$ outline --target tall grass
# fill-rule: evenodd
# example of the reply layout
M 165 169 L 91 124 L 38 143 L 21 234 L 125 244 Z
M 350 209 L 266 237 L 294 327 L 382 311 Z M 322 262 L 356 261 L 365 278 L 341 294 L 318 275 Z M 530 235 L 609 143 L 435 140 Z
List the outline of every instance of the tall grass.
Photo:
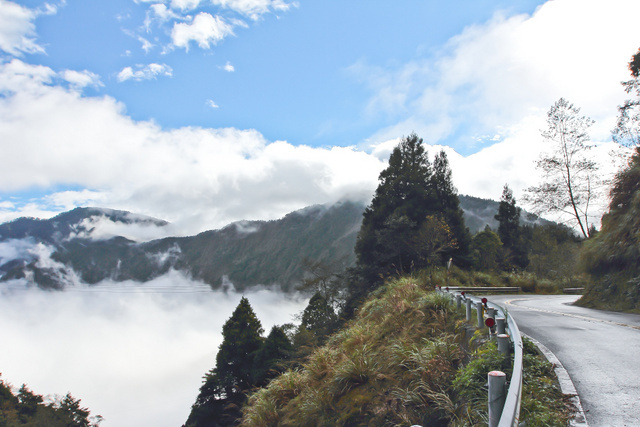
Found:
M 410 278 L 398 279 L 377 290 L 360 308 L 355 318 L 343 329 L 331 336 L 324 345 L 313 352 L 294 370 L 289 370 L 252 395 L 243 411 L 242 426 L 354 426 L 359 425 L 384 426 L 416 424 L 434 426 L 480 425 L 486 418 L 486 392 L 484 388 L 487 372 L 496 369 L 508 369 L 503 357 L 491 343 L 468 355 L 460 344 L 464 333 L 464 310 L 457 310 L 448 297 L 432 290 L 435 283 L 452 278 L 438 270 L 419 277 L 422 281 Z

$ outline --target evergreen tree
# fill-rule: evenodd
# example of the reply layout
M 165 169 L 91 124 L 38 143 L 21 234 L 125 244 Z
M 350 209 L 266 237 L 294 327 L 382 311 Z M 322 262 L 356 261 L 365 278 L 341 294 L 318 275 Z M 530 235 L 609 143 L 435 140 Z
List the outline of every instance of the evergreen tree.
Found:
M 254 359 L 263 342 L 261 335 L 264 331 L 248 300 L 243 296 L 240 302 L 231 316 L 223 326 L 223 339 L 216 357 L 216 366 L 206 374 L 198 396 L 187 421 L 186 426 L 216 426 L 233 425 L 240 416 L 240 407 L 246 399 L 245 393 L 251 389 L 254 385 L 252 374 L 254 367 Z
M 487 226 L 484 231 L 478 233 L 473 237 L 472 246 L 472 258 L 475 267 L 480 270 L 495 270 L 498 265 L 499 251 L 503 244 L 502 243 L 498 235 Z
M 331 333 L 334 326 L 337 320 L 336 314 L 333 308 L 320 292 L 318 292 L 311 298 L 302 315 L 301 328 L 305 328 L 321 341 L 326 336 Z
M 263 345 L 255 355 L 252 374 L 254 383 L 258 386 L 264 386 L 267 382 L 278 374 L 284 371 L 284 362 L 291 359 L 293 348 L 292 344 L 282 327 L 277 326 L 273 326 Z
M 613 132 L 613 139 L 620 144 L 628 146 L 635 146 L 640 144 L 640 49 L 632 58 L 628 65 L 632 79 L 628 81 L 622 82 L 625 92 L 629 94 L 633 94 L 636 98 L 626 100 L 622 105 L 618 107 L 619 113 L 617 125 Z
M 453 184 L 452 173 L 447 156 L 443 149 L 434 157 L 433 168 L 433 174 L 431 180 L 433 190 L 435 194 L 436 205 L 435 209 L 446 223 L 451 231 L 456 242 L 455 247 L 450 250 L 443 253 L 443 259 L 448 259 L 452 254 L 458 263 L 464 263 L 464 258 L 468 253 L 471 240 L 471 236 L 464 222 L 464 213 L 460 206 L 460 202 L 457 194 L 457 190 Z
M 453 185 L 448 160 L 444 152 L 440 152 L 435 158 L 433 167 L 421 140 L 415 133 L 401 140 L 391 154 L 388 167 L 379 175 L 379 184 L 371 204 L 366 208 L 355 249 L 357 257 L 357 266 L 363 280 L 351 289 L 352 298 L 354 293 L 365 294 L 368 289 L 376 286 L 387 277 L 396 274 L 400 274 L 424 267 L 434 262 L 439 263 L 453 255 L 457 262 L 467 254 L 470 240 L 470 235 L 464 224 L 463 213 L 459 206 L 459 201 L 456 190 Z M 439 246 L 442 252 L 440 260 L 420 251 L 426 246 L 416 240 L 428 219 L 433 216 L 437 217 L 445 226 L 445 229 L 451 232 L 452 240 L 449 245 Z
M 525 268 L 529 262 L 527 254 L 527 249 L 521 231 L 520 224 L 521 208 L 516 206 L 516 200 L 511 189 L 505 184 L 498 209 L 498 213 L 493 217 L 499 222 L 498 231 L 497 233 L 502 243 L 503 261 L 503 268 L 508 269 L 514 266 L 521 268 Z
M 516 206 L 516 201 L 511 190 L 507 184 L 505 184 L 499 205 L 498 212 L 494 217 L 499 223 L 498 230 L 498 235 L 503 244 L 507 247 L 512 247 L 517 243 L 519 232 L 519 222 L 522 209 Z

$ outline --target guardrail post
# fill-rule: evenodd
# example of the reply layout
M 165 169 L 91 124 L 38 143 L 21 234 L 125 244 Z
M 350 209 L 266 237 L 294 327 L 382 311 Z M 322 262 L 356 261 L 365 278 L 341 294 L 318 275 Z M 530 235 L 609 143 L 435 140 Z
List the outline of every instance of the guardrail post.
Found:
M 496 321 L 496 330 L 497 334 L 505 334 L 506 330 L 505 326 L 506 324 L 506 319 L 501 317 L 499 317 L 495 319 Z
M 456 295 L 456 305 L 457 309 L 459 309 L 461 308 L 461 304 L 462 296 L 460 295 Z
M 503 410 L 506 396 L 506 373 L 499 371 L 492 371 L 488 373 L 488 403 L 489 427 L 497 427 Z
M 499 334 L 498 336 L 497 334 L 498 349 L 502 354 L 507 355 L 509 354 L 509 345 L 510 341 L 509 339 L 509 335 L 505 334 Z
M 467 298 L 465 302 L 466 302 L 466 319 L 467 321 L 471 321 L 471 313 L 472 309 L 471 306 L 472 302 L 470 298 Z
M 484 327 L 483 308 L 483 304 L 482 302 L 478 302 L 477 304 L 476 302 L 477 316 L 477 321 L 478 329 L 482 329 Z

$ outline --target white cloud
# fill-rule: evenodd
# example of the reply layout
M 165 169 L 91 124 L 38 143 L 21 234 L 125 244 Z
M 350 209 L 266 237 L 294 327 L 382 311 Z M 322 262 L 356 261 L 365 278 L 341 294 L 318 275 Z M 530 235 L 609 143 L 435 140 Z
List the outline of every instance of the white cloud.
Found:
M 214 101 L 210 99 L 206 101 L 206 105 L 210 107 L 211 108 L 215 109 L 219 108 L 219 105 Z
M 166 64 L 151 63 L 147 65 L 136 65 L 135 68 L 131 67 L 126 67 L 121 70 L 117 77 L 119 82 L 123 82 L 131 79 L 138 81 L 154 79 L 159 75 L 171 77 L 173 72 L 172 68 Z
M 171 35 L 173 45 L 188 50 L 191 41 L 196 42 L 201 49 L 209 49 L 212 44 L 214 45 L 221 41 L 228 36 L 233 34 L 233 25 L 227 22 L 219 16 L 213 16 L 207 12 L 202 12 L 195 16 L 191 23 L 175 23 L 172 30 Z
M 88 86 L 95 86 L 93 87 L 103 86 L 101 81 L 99 75 L 86 70 L 80 72 L 73 70 L 65 70 L 61 73 L 61 77 L 73 86 L 74 88 L 81 89 Z
M 44 48 L 37 44 L 35 40 L 36 39 L 35 26 L 33 22 L 38 13 L 13 2 L 5 0 L 0 0 L 0 49 L 14 56 L 20 56 L 24 53 L 44 53 Z
M 114 222 L 105 216 L 96 215 L 83 219 L 76 227 L 76 231 L 65 238 L 69 239 L 78 237 L 96 240 L 106 240 L 120 236 L 139 243 L 163 238 L 171 236 L 172 228 L 169 226 L 159 226 L 156 224 L 148 222 L 144 223 L 136 222 L 128 224 L 121 222 Z
M 225 71 L 230 72 L 234 72 L 235 70 L 235 68 L 228 60 L 225 65 L 221 68 Z
M 544 116 L 549 107 L 561 96 L 582 107 L 582 113 L 598 121 L 592 131 L 592 138 L 597 141 L 609 140 L 609 131 L 613 127 L 618 105 L 625 98 L 619 82 L 628 78 L 627 63 L 640 44 L 635 18 L 640 12 L 640 2 L 617 0 L 606 2 L 595 0 L 559 0 L 546 2 L 531 16 L 523 15 L 507 17 L 499 13 L 487 23 L 466 28 L 461 34 L 451 39 L 436 59 L 417 59 L 394 70 L 386 70 L 359 62 L 350 69 L 374 91 L 366 110 L 370 114 L 397 117 L 396 123 L 372 136 L 372 140 L 383 140 L 416 130 L 425 130 L 424 139 L 434 143 L 446 141 L 464 152 L 478 151 L 477 135 L 488 135 L 506 138 L 530 115 Z
M 292 7 L 297 7 L 298 3 L 296 2 L 288 3 L 282 0 L 212 0 L 213 4 L 229 9 L 248 17 L 253 20 L 258 20 L 263 15 L 272 11 L 281 12 L 287 11 Z
M 374 91 L 367 112 L 372 117 L 381 114 L 397 116 L 397 122 L 369 138 L 376 148 L 316 148 L 296 146 L 285 141 L 267 141 L 257 130 L 185 128 L 164 130 L 152 122 L 134 121 L 126 115 L 124 105 L 109 97 L 87 97 L 55 83 L 62 75 L 46 67 L 29 65 L 17 59 L 0 65 L 0 141 L 8 141 L 0 158 L 0 191 L 9 192 L 70 186 L 87 190 L 55 192 L 24 205 L 0 199 L 0 221 L 23 215 L 43 217 L 80 205 L 98 205 L 142 213 L 171 221 L 184 233 L 194 233 L 244 219 L 273 219 L 308 205 L 332 201 L 351 195 L 369 199 L 377 184 L 377 179 L 397 138 L 415 131 L 428 143 L 443 143 L 456 132 L 461 152 L 477 142 L 480 135 L 492 135 L 468 151 L 476 154 L 462 156 L 450 151 L 455 183 L 462 194 L 498 199 L 506 182 L 520 199 L 523 189 L 538 181 L 533 165 L 542 147 L 540 133 L 548 107 L 560 96 L 565 96 L 599 122 L 592 136 L 597 143 L 607 141 L 617 106 L 625 96 L 618 82 L 628 77 L 627 62 L 640 44 L 640 38 L 630 33 L 634 14 L 621 11 L 622 2 L 610 1 L 605 7 L 589 1 L 559 0 L 545 4 L 534 16 L 496 17 L 484 25 L 471 27 L 449 42 L 449 54 L 440 56 L 437 61 L 417 60 L 390 73 L 377 66 L 366 81 Z M 224 38 L 225 30 L 211 30 L 217 21 L 209 14 L 200 14 L 190 23 L 175 24 L 175 46 L 187 48 L 192 40 L 205 48 Z M 171 71 L 165 64 L 124 69 L 120 74 L 123 79 L 150 78 Z M 351 71 L 364 77 L 369 66 L 361 62 Z
M 200 3 L 200 0 L 171 0 L 171 7 L 175 9 L 180 9 L 181 11 L 190 10 L 194 9 L 198 7 Z
M 0 159 L 0 191 L 9 192 L 33 188 L 46 189 L 68 184 L 85 190 L 55 192 L 13 212 L 13 216 L 24 214 L 45 216 L 80 205 L 96 205 L 137 212 L 174 222 L 185 234 L 221 227 L 233 221 L 245 219 L 275 219 L 291 211 L 311 204 L 330 202 L 352 194 L 364 198 L 371 196 L 384 161 L 352 148 L 315 148 L 293 145 L 284 141 L 269 142 L 256 130 L 186 128 L 165 130 L 150 122 L 135 122 L 125 115 L 123 105 L 108 97 L 84 97 L 74 91 L 50 84 L 55 73 L 45 67 L 37 67 L 15 60 L 0 66 L 0 91 L 8 95 L 0 98 L 0 141 L 14 141 L 3 147 L 3 155 Z M 0 216 L 5 220 L 10 219 L 10 213 L 5 211 Z
M 12 283 L 13 293 L 4 293 L 0 299 L 0 319 L 3 347 L 15 350 L 0 352 L 3 380 L 17 384 L 25 383 L 37 394 L 64 394 L 70 391 L 94 415 L 103 415 L 105 426 L 178 426 L 185 422 L 202 383 L 202 376 L 215 365 L 215 356 L 222 339 L 222 327 L 237 305 L 242 295 L 232 292 L 211 291 L 207 285 L 193 281 L 173 271 L 168 274 L 145 284 L 131 282 L 115 283 L 107 281 L 91 287 L 79 286 L 66 292 L 47 292 L 34 289 L 27 290 L 22 282 Z M 304 308 L 306 300 L 263 289 L 245 293 L 267 334 L 272 326 L 292 322 L 292 316 Z
M 142 44 L 142 49 L 147 53 L 153 49 L 154 45 L 149 41 L 143 37 L 138 37 L 138 39 Z

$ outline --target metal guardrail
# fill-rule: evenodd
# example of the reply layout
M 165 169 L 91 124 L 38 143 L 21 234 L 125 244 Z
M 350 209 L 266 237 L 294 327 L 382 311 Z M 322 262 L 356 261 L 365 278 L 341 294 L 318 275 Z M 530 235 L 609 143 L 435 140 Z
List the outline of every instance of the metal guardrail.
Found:
M 467 292 L 476 294 L 481 293 L 491 293 L 495 294 L 497 293 L 501 294 L 506 293 L 518 293 L 522 292 L 521 287 L 492 287 L 488 286 L 482 287 L 471 286 L 467 287 L 459 286 L 457 287 L 449 287 L 450 292 Z
M 513 345 L 513 368 L 510 382 L 501 416 L 498 423 L 498 427 L 516 427 L 519 425 L 522 391 L 523 361 L 523 346 L 521 334 L 515 321 L 502 307 L 487 300 L 486 307 L 495 309 L 497 314 L 505 318 L 507 323 L 506 327 L 508 331 L 509 338 Z M 449 293 L 454 301 L 457 295 L 474 303 L 472 306 L 482 303 L 482 298 L 476 297 L 464 291 L 454 291 L 448 288 L 443 289 L 437 288 L 438 291 Z

